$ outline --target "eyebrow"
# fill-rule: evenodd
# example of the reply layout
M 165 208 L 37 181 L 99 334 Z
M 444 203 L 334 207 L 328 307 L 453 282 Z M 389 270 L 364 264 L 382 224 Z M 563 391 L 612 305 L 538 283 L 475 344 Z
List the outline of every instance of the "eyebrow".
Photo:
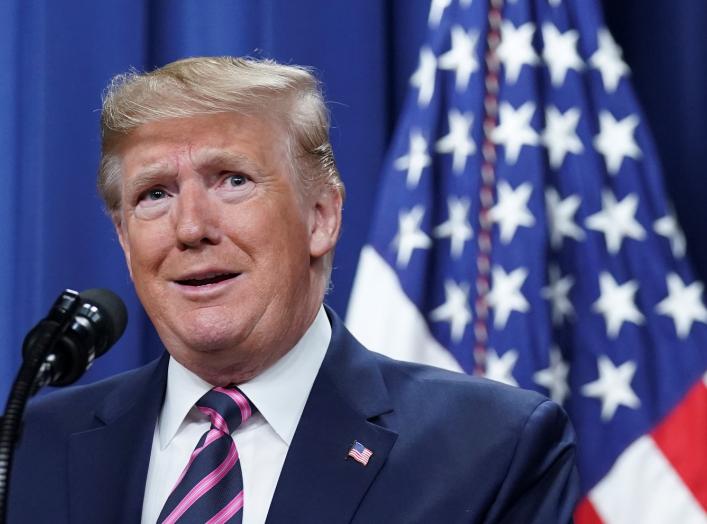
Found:
M 221 164 L 233 169 L 243 170 L 251 172 L 257 175 L 262 174 L 262 168 L 250 158 L 241 154 L 216 148 L 203 148 L 191 155 L 191 160 L 197 171 L 203 168 Z
M 158 161 L 141 167 L 134 177 L 129 180 L 126 185 L 126 195 L 134 195 L 141 192 L 146 189 L 163 181 L 166 173 L 174 170 L 173 166 L 166 162 L 162 161 Z
M 262 175 L 262 168 L 245 155 L 216 148 L 203 148 L 191 156 L 191 161 L 198 172 L 215 165 L 226 165 L 229 169 L 246 171 L 258 175 Z M 171 162 L 157 161 L 141 167 L 134 177 L 127 182 L 126 195 L 136 195 L 153 186 L 164 182 L 165 176 L 169 176 L 175 172 L 174 166 Z

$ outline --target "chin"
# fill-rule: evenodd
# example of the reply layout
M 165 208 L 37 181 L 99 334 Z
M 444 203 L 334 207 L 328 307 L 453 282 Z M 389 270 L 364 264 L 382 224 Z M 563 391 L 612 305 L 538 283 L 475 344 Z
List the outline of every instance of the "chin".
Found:
M 240 384 L 251 379 L 271 364 L 269 360 L 271 355 L 253 348 L 247 341 L 233 333 L 221 333 L 213 330 L 203 333 L 190 332 L 187 337 L 180 337 L 178 345 L 168 348 L 170 354 L 188 369 L 213 385 Z
M 182 332 L 177 334 L 179 345 L 190 351 L 198 353 L 217 353 L 227 351 L 233 351 L 240 346 L 247 340 L 247 334 L 235 332 L 232 325 L 229 329 L 220 329 L 221 326 L 190 326 L 187 325 L 180 328 Z
M 171 330 L 178 341 L 183 345 L 197 351 L 218 351 L 239 346 L 247 341 L 255 327 L 256 321 L 239 314 L 234 315 L 232 308 L 202 308 L 194 311 L 186 315 L 182 315 L 178 322 L 173 325 Z

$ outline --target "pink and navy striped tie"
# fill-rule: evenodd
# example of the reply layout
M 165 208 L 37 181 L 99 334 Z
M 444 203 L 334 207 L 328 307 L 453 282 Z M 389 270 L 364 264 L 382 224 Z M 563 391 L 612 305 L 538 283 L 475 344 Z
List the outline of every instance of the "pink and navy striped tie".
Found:
M 157 520 L 158 524 L 186 523 L 213 524 L 240 524 L 242 520 L 242 512 L 244 497 L 242 476 L 238 452 L 230 433 L 247 420 L 255 410 L 247 398 L 236 388 L 215 387 L 198 400 L 195 407 L 211 419 L 211 427 L 200 439 L 185 468 L 168 498 Z

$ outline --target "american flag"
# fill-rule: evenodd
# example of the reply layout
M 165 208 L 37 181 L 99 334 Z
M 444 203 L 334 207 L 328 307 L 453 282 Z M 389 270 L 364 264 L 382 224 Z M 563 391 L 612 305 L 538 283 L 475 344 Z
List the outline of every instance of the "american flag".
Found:
M 373 452 L 362 444 L 356 440 L 352 445 L 350 449 L 347 454 L 347 458 L 350 457 L 365 466 L 367 465 L 369 460 L 373 454 Z
M 661 169 L 647 125 L 630 84 L 630 71 L 605 25 L 597 0 L 432 0 L 428 36 L 419 53 L 419 64 L 410 81 L 410 92 L 386 162 L 371 239 L 362 252 L 347 319 L 348 326 L 368 346 L 391 356 L 479 374 L 510 384 L 538 390 L 562 405 L 572 418 L 578 437 L 578 460 L 583 496 L 575 516 L 578 523 L 706 523 L 707 515 L 707 317 L 702 288 L 685 257 L 685 242 L 663 188 Z

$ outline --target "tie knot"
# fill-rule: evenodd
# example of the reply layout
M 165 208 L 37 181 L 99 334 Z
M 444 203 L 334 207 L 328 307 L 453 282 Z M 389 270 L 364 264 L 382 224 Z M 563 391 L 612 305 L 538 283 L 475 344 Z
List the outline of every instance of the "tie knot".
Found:
M 249 419 L 255 410 L 254 406 L 250 402 L 246 396 L 238 389 L 234 387 L 230 388 L 215 387 L 200 398 L 196 403 L 196 407 L 203 413 L 209 416 L 212 427 L 226 434 L 230 434 L 240 425 Z

